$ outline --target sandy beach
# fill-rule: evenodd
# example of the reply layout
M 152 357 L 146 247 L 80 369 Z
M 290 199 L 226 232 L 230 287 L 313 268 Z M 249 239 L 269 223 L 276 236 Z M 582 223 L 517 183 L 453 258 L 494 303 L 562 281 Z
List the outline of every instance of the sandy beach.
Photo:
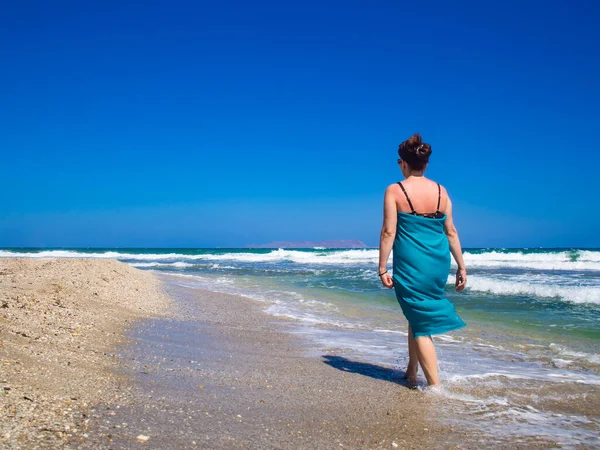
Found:
M 57 448 L 65 445 L 75 437 L 87 434 L 90 413 L 98 405 L 109 405 L 124 400 L 128 391 L 127 379 L 117 376 L 118 359 L 114 355 L 115 346 L 125 343 L 125 332 L 136 320 L 167 312 L 170 301 L 161 291 L 159 282 L 150 274 L 139 271 L 119 262 L 108 260 L 68 259 L 0 259 L 0 409 L 2 417 L 0 424 L 0 444 L 6 448 Z
M 541 434 L 517 440 L 477 425 L 467 428 L 452 415 L 470 416 L 459 408 L 449 409 L 446 397 L 408 388 L 398 367 L 372 363 L 336 348 L 317 346 L 303 334 L 301 323 L 290 318 L 273 316 L 265 311 L 267 303 L 241 296 L 205 290 L 186 277 L 162 273 L 144 272 L 114 260 L 86 259 L 0 258 L 1 412 L 0 432 L 1 448 L 302 448 L 313 449 L 348 448 L 390 449 L 401 448 L 479 448 L 490 444 L 497 448 L 553 448 L 558 445 Z
M 257 302 L 240 297 L 181 287 L 160 276 L 168 296 L 161 291 L 161 283 L 153 274 L 145 273 L 118 262 L 80 259 L 1 259 L 0 280 L 2 355 L 2 445 L 6 448 L 61 447 L 114 448 L 142 446 L 157 448 L 406 448 L 451 447 L 453 431 L 436 421 L 436 401 L 404 386 L 399 372 L 334 355 L 307 356 L 306 342 L 285 330 L 286 323 L 264 313 Z

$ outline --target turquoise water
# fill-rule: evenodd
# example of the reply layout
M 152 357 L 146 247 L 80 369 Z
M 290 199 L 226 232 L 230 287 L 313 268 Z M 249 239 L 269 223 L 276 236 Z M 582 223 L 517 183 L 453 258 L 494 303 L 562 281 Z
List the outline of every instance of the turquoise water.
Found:
M 453 289 L 453 273 L 449 274 L 446 292 L 468 327 L 436 338 L 446 399 L 449 403 L 466 404 L 473 413 L 470 421 L 484 421 L 486 426 L 498 427 L 499 433 L 547 434 L 561 444 L 594 444 L 600 425 L 600 249 L 466 249 L 464 255 L 469 274 L 466 291 L 458 295 Z M 392 291 L 382 288 L 377 275 L 378 250 L 374 249 L 347 250 L 337 249 L 63 249 L 3 249 L 0 256 L 116 258 L 135 267 L 173 275 L 175 282 L 189 286 L 243 295 L 262 301 L 267 313 L 288 318 L 297 324 L 295 331 L 313 342 L 315 349 L 330 349 L 362 360 L 401 368 L 406 362 L 406 323 Z

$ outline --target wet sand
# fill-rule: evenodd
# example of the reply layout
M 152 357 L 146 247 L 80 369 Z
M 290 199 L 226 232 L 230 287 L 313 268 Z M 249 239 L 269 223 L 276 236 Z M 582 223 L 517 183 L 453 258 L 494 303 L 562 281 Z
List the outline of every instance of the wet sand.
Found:
M 284 330 L 290 324 L 263 313 L 260 303 L 241 297 L 176 286 L 170 283 L 167 276 L 161 276 L 176 305 L 173 317 L 143 321 L 130 334 L 133 344 L 121 348 L 124 374 L 133 381 L 133 402 L 108 409 L 90 425 L 94 433 L 94 444 L 100 447 L 129 448 L 143 447 L 162 448 L 449 448 L 458 441 L 456 431 L 436 420 L 438 410 L 437 399 L 405 387 L 401 372 L 331 354 L 316 357 L 306 356 L 308 344 Z

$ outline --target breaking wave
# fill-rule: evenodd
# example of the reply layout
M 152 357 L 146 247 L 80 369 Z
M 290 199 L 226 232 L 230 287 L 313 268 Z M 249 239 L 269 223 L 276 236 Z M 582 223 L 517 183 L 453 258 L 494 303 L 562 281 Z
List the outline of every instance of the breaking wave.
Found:
M 245 263 L 264 263 L 287 262 L 314 265 L 376 265 L 378 261 L 378 249 L 331 250 L 323 249 L 314 249 L 306 251 L 278 249 L 267 252 L 260 252 L 245 250 L 222 252 L 210 250 L 186 253 L 145 253 L 121 252 L 113 250 L 101 252 L 74 250 L 50 250 L 30 251 L 0 250 L 0 257 L 53 257 L 62 258 L 75 257 L 98 258 L 110 258 L 129 261 L 147 262 L 171 262 L 210 261 L 214 262 L 227 261 Z M 600 271 L 600 251 L 595 250 L 539 251 L 532 252 L 522 251 L 503 251 L 499 250 L 481 251 L 466 250 L 463 255 L 468 268 L 508 268 L 559 271 Z

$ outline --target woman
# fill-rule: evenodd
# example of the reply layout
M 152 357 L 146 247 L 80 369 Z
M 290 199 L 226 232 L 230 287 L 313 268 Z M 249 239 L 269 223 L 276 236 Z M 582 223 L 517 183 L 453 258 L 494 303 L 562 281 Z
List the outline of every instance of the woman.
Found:
M 388 288 L 394 287 L 396 296 L 409 323 L 408 343 L 409 359 L 405 377 L 412 382 L 416 382 L 419 363 L 430 386 L 439 384 L 436 352 L 431 336 L 467 326 L 457 314 L 452 303 L 443 296 L 450 266 L 450 252 L 458 265 L 455 287 L 459 293 L 466 285 L 466 271 L 459 239 L 452 217 L 452 204 L 445 189 L 438 184 L 424 176 L 431 152 L 431 146 L 423 142 L 418 132 L 400 145 L 398 163 L 406 180 L 391 185 L 386 189 L 384 201 L 384 217 L 380 240 L 379 261 L 379 276 L 383 285 Z M 387 262 L 393 246 L 393 278 L 387 272 Z

